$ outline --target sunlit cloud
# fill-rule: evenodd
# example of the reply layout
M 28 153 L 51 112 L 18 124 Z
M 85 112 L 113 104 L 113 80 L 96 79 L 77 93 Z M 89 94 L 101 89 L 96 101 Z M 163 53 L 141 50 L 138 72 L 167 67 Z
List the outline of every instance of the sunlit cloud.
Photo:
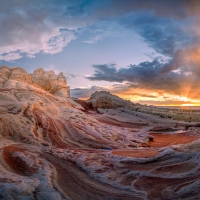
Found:
M 23 1 L 8 0 L 1 2 L 0 11 L 0 62 L 9 61 L 15 62 L 15 60 L 25 58 L 34 60 L 37 55 L 43 56 L 59 54 L 64 51 L 69 44 L 76 43 L 76 48 L 88 46 L 94 48 L 99 44 L 99 54 L 106 49 L 104 42 L 113 38 L 117 40 L 119 36 L 128 31 L 137 36 L 137 39 L 142 41 L 149 50 L 142 52 L 150 58 L 134 64 L 134 54 L 132 55 L 133 59 L 128 65 L 124 64 L 125 60 L 122 55 L 120 64 L 115 61 L 114 56 L 117 48 L 121 48 L 120 46 L 114 47 L 109 59 L 95 63 L 91 60 L 91 65 L 87 64 L 88 70 L 81 72 L 81 77 L 85 77 L 86 85 L 92 85 L 85 88 L 76 86 L 72 91 L 73 96 L 86 98 L 96 90 L 107 90 L 124 98 L 129 99 L 134 102 L 153 102 L 156 104 L 176 104 L 197 104 L 200 97 L 200 88 L 199 84 L 200 70 L 200 30 L 199 26 L 200 18 L 200 2 L 195 0 L 185 1 L 178 0 L 173 2 L 172 0 L 166 1 L 150 0 L 144 2 L 136 0 L 129 0 L 123 1 L 117 0 L 71 1 L 51 0 L 47 2 L 37 0 Z M 78 79 L 79 77 L 75 73 L 71 73 L 66 66 L 65 75 L 70 79 Z M 51 66 L 51 62 L 45 67 L 51 70 L 60 71 L 55 64 Z M 101 86 L 101 81 L 108 82 L 109 87 Z M 73 53 L 75 60 L 79 59 L 74 48 Z M 130 41 L 129 46 L 135 45 L 134 41 Z M 129 48 L 122 50 L 130 54 Z M 92 65 L 94 72 L 93 74 L 90 69 Z M 64 53 L 62 57 L 68 57 Z M 83 66 L 80 64 L 77 70 Z

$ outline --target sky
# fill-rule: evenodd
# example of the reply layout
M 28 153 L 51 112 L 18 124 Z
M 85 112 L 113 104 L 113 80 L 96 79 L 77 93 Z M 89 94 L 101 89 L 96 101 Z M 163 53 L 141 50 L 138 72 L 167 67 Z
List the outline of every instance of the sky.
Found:
M 21 0 L 0 1 L 0 65 L 23 67 L 29 73 L 40 67 L 46 70 L 53 70 L 57 73 L 63 72 L 71 89 L 71 96 L 83 99 L 87 99 L 93 92 L 105 90 L 126 99 L 143 104 L 164 106 L 169 105 L 200 105 L 200 0 L 145 0 L 141 1 L 133 0 Z

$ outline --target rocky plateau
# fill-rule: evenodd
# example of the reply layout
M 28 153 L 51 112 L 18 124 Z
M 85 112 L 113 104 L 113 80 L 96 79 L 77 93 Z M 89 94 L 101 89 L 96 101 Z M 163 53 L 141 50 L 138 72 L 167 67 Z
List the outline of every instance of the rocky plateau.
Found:
M 107 92 L 95 92 L 88 101 L 74 100 L 70 96 L 69 87 L 63 73 L 57 75 L 52 71 L 46 71 L 40 68 L 29 74 L 21 68 L 1 66 L 0 72 L 0 199 L 11 200 L 120 200 L 159 199 L 165 200 L 186 199 L 200 199 L 200 128 L 196 121 L 189 122 L 186 120 L 163 117 L 153 112 L 154 108 L 140 105 L 122 99 Z

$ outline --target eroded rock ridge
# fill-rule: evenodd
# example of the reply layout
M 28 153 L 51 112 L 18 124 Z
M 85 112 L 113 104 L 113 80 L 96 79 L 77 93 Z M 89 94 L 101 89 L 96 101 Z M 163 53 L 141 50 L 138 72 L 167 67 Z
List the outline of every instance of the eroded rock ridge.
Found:
M 0 199 L 11 200 L 31 199 L 47 200 L 109 200 L 176 199 L 199 199 L 200 183 L 200 152 L 200 132 L 199 127 L 189 127 L 185 130 L 185 122 L 181 122 L 131 110 L 132 103 L 105 92 L 106 98 L 98 94 L 94 94 L 90 100 L 90 104 L 81 105 L 88 107 L 94 106 L 100 112 L 92 111 L 85 112 L 84 108 L 70 97 L 66 80 L 62 73 L 56 75 L 53 71 L 35 70 L 33 74 L 28 74 L 23 68 L 10 68 L 3 66 L 0 70 Z

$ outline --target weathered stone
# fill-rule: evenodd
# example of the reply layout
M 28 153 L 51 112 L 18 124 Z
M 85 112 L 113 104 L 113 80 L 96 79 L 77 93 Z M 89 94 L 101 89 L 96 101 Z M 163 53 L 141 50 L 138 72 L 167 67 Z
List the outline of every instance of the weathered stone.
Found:
M 101 92 L 96 92 L 91 95 L 91 96 L 87 101 L 87 102 L 91 102 L 95 110 L 96 109 L 100 108 L 109 109 L 113 109 L 122 107 L 125 108 L 131 108 L 133 105 L 133 103 L 129 101 L 123 99 L 117 96 L 113 95 L 109 92 L 105 91 L 99 91 Z

